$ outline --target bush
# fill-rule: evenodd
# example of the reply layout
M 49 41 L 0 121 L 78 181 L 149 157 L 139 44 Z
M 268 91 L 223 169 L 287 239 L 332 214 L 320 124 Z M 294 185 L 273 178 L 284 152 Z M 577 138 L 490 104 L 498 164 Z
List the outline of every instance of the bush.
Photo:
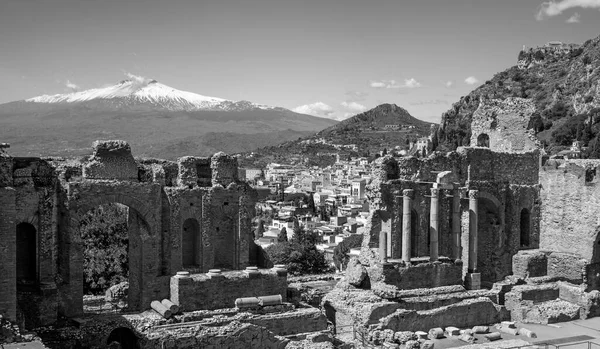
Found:
M 84 216 L 80 223 L 80 229 L 83 247 L 84 263 L 84 294 L 102 294 L 111 286 L 128 280 L 128 235 L 127 218 L 128 212 L 125 206 L 114 204 L 108 204 L 89 211 Z
M 286 264 L 289 274 L 294 275 L 314 274 L 325 273 L 331 269 L 325 259 L 324 253 L 316 249 L 316 246 L 305 245 L 297 242 L 285 241 L 266 247 L 265 251 L 269 259 L 272 264 Z

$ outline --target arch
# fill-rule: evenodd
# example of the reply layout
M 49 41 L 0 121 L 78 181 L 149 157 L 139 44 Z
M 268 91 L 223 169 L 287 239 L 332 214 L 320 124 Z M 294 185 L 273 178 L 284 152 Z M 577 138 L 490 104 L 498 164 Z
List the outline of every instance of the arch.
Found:
M 37 284 L 38 257 L 37 248 L 38 243 L 37 230 L 33 224 L 26 222 L 22 222 L 16 225 L 16 254 L 17 284 L 20 286 L 33 286 Z
M 490 146 L 490 140 L 489 135 L 483 133 L 477 136 L 477 146 L 480 147 L 485 147 L 489 148 Z
M 523 208 L 520 213 L 520 247 L 529 247 L 531 242 L 531 238 L 530 225 L 531 225 L 530 212 L 527 208 Z
M 113 329 L 107 338 L 106 343 L 107 347 L 112 349 L 113 348 L 134 349 L 139 347 L 138 339 L 134 332 L 130 328 L 122 327 Z
M 157 276 L 161 274 L 162 259 L 160 245 L 161 235 L 154 230 L 160 231 L 159 223 L 151 207 L 139 198 L 130 195 L 118 193 L 123 188 L 110 186 L 99 188 L 107 189 L 103 194 L 101 190 L 84 190 L 75 186 L 72 191 L 79 190 L 79 195 L 70 197 L 66 203 L 69 208 L 67 220 L 68 232 L 64 246 L 59 253 L 59 259 L 66 261 L 61 271 L 61 276 L 64 281 L 63 296 L 66 300 L 61 303 L 60 314 L 69 317 L 80 316 L 83 312 L 83 246 L 79 224 L 86 212 L 99 206 L 114 203 L 120 204 L 128 207 L 129 253 L 128 251 L 129 274 L 128 310 L 143 310 L 151 303 L 153 290 L 151 286 Z
M 182 247 L 182 264 L 184 268 L 197 267 L 199 264 L 199 247 L 201 246 L 200 239 L 200 229 L 199 224 L 197 220 L 193 218 L 189 218 L 184 221 L 182 229 L 181 245 Z
M 418 230 L 419 224 L 419 216 L 416 210 L 412 209 L 414 210 L 411 210 L 411 225 L 410 229 L 411 239 L 411 257 L 418 257 L 419 255 L 419 228 Z

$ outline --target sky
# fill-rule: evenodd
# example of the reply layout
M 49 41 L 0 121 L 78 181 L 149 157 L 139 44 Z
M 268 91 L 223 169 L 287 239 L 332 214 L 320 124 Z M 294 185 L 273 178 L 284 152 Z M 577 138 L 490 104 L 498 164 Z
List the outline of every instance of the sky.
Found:
M 406 109 L 414 116 L 427 121 L 439 122 L 441 115 L 455 102 L 498 72 L 516 64 L 517 53 L 524 46 L 538 46 L 550 41 L 558 41 L 580 43 L 600 35 L 600 0 L 369 0 L 89 0 L 0 0 L 0 104 L 46 94 L 55 94 L 116 84 L 131 74 L 157 80 L 171 87 L 204 95 L 236 100 L 246 100 L 339 120 L 385 103 L 394 103 Z

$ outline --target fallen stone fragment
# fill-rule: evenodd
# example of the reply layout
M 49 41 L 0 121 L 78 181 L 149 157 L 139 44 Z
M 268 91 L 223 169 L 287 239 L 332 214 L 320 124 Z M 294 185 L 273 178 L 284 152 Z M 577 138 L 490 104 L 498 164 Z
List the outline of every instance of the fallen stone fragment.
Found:
M 438 339 L 443 337 L 444 336 L 444 332 L 442 328 L 433 328 L 429 330 L 428 337 L 430 339 Z
M 427 339 L 428 335 L 429 334 L 423 331 L 416 331 L 415 334 L 417 335 L 418 339 Z
M 473 333 L 481 334 L 488 333 L 489 331 L 489 327 L 487 326 L 474 326 L 472 330 Z
M 492 333 L 486 334 L 485 333 L 484 338 L 489 341 L 494 341 L 499 340 L 502 338 L 500 333 L 498 332 L 494 332 Z
M 458 339 L 462 341 L 470 344 L 474 343 L 475 339 L 472 335 L 466 333 L 459 336 Z
M 456 336 L 460 335 L 460 331 L 458 328 L 450 326 L 451 327 L 446 327 L 445 330 L 447 336 Z
M 430 340 L 427 340 L 421 344 L 421 349 L 434 349 L 434 342 Z
M 500 327 L 499 330 L 501 332 L 513 335 L 515 336 L 518 335 L 518 330 L 515 328 L 504 327 Z
M 528 329 L 524 328 L 520 328 L 519 330 L 518 328 L 518 334 L 521 335 L 531 338 L 537 338 L 537 337 L 536 333 Z
M 502 327 L 509 328 L 516 328 L 515 323 L 516 322 L 510 321 L 502 321 L 501 324 Z

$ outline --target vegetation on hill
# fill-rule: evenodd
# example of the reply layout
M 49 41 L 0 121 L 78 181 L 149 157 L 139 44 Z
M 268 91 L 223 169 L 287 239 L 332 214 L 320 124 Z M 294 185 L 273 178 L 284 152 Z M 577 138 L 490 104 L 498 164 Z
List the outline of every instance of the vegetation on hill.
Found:
M 274 146 L 264 147 L 244 156 L 240 160 L 243 166 L 263 166 L 270 162 L 287 163 L 302 163 L 309 166 L 326 166 L 335 162 L 337 153 L 342 158 L 357 156 L 372 157 L 383 149 L 392 149 L 398 146 L 408 149 L 409 142 L 428 135 L 432 124 L 413 117 L 405 109 L 393 104 L 383 104 L 365 112 L 351 117 L 308 137 L 303 137 Z M 396 124 L 396 129 L 388 127 Z
M 462 98 L 443 114 L 440 127 L 433 132 L 439 146 L 437 150 L 448 151 L 460 146 L 469 145 L 471 134 L 471 118 L 478 107 L 481 99 L 504 99 L 510 97 L 531 98 L 536 107 L 536 113 L 531 117 L 529 128 L 534 129 L 538 137 L 549 153 L 556 153 L 571 144 L 573 140 L 583 141 L 584 145 L 595 144 L 598 140 L 600 125 L 600 37 L 584 42 L 581 47 L 561 52 L 539 49 L 521 51 L 518 58 L 519 64 L 499 73 Z

